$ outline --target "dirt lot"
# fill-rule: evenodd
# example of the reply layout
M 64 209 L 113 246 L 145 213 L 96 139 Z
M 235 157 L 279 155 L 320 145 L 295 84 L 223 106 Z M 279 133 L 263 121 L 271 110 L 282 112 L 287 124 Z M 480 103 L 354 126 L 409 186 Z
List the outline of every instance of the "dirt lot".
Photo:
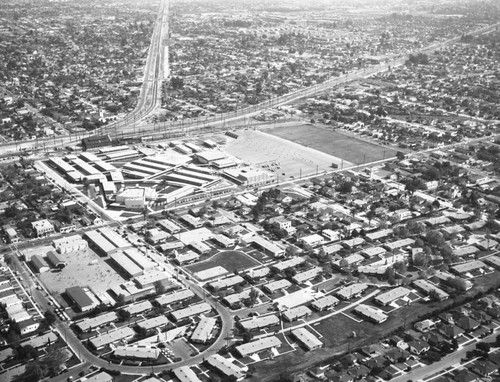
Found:
M 230 154 L 238 158 L 247 163 L 262 167 L 274 172 L 282 182 L 283 181 L 302 176 L 312 175 L 326 171 L 332 170 L 332 163 L 337 164 L 339 168 L 344 167 L 348 167 L 352 165 L 349 161 L 340 159 L 333 151 L 328 153 L 323 152 L 316 150 L 313 146 L 309 147 L 304 146 L 302 142 L 295 143 L 288 134 L 283 134 L 283 137 L 278 136 L 272 131 L 274 135 L 260 131 L 248 130 L 238 132 L 239 137 L 236 139 L 228 139 L 226 145 L 225 150 Z M 306 140 L 303 136 L 301 140 Z
M 380 146 L 370 142 L 358 139 L 355 137 L 342 134 L 329 129 L 313 125 L 305 124 L 286 125 L 273 127 L 263 131 L 278 137 L 289 140 L 324 153 L 340 158 L 344 160 L 344 167 L 347 167 L 349 162 L 357 165 L 395 156 L 396 150 L 386 146 Z
M 40 274 L 40 279 L 48 290 L 52 293 L 59 294 L 65 291 L 66 288 L 73 286 L 88 286 L 97 292 L 103 292 L 113 286 L 119 285 L 125 281 L 121 276 L 106 263 L 104 259 L 100 257 L 90 249 L 75 253 L 59 254 L 59 258 L 67 262 L 67 266 L 60 272 L 48 272 Z

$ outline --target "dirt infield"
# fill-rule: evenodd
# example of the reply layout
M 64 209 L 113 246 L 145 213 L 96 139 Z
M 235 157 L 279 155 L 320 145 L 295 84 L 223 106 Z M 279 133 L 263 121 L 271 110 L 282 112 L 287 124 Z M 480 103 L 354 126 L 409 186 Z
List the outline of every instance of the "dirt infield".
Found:
M 238 158 L 247 163 L 259 166 L 275 173 L 283 181 L 292 178 L 322 173 L 332 169 L 332 163 L 336 164 L 338 168 L 351 166 L 351 163 L 336 156 L 322 152 L 287 139 L 260 131 L 248 130 L 238 131 L 238 139 L 228 139 L 225 150 L 230 154 Z
M 40 274 L 40 279 L 47 289 L 52 293 L 60 293 L 64 292 L 66 288 L 74 286 L 90 286 L 96 293 L 103 292 L 112 287 L 123 283 L 125 280 L 100 257 L 91 250 L 87 249 L 79 252 L 58 254 L 59 258 L 68 264 L 61 272 L 48 272 Z
M 397 151 L 392 148 L 379 145 L 344 134 L 329 129 L 307 124 L 302 124 L 298 123 L 266 128 L 264 131 L 269 134 L 288 140 L 292 141 L 330 155 L 340 158 L 344 160 L 344 167 L 347 167 L 346 162 L 350 162 L 356 165 L 367 163 L 395 156 Z

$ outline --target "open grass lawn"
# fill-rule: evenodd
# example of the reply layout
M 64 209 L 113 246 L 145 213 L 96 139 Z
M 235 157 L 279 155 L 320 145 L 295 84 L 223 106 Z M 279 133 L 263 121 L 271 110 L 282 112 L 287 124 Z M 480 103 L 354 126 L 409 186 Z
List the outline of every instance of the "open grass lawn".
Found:
M 265 130 L 266 133 L 280 137 L 317 150 L 355 164 L 361 164 L 395 156 L 396 150 L 386 146 L 381 146 L 339 133 L 329 129 L 306 124 L 298 124 L 296 125 L 278 126 Z
M 231 273 L 236 270 L 241 271 L 259 265 L 256 261 L 244 253 L 240 251 L 223 251 L 211 257 L 210 259 L 187 266 L 186 265 L 185 269 L 193 273 L 195 273 L 218 266 L 224 267 L 227 271 Z

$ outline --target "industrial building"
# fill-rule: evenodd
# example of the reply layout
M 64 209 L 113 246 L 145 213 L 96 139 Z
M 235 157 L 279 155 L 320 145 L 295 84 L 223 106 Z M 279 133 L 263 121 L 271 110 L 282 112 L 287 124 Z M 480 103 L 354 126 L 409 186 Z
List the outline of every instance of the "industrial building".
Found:
M 109 254 L 109 256 L 120 269 L 130 278 L 139 276 L 143 274 L 143 270 L 127 256 L 121 251 L 120 251 Z
M 46 272 L 50 270 L 50 267 L 43 257 L 39 255 L 33 255 L 30 260 L 34 268 L 38 273 L 42 273 Z
M 95 230 L 85 232 L 85 237 L 89 242 L 89 246 L 97 252 L 98 254 L 107 256 L 118 248 L 114 245 L 97 231 Z
M 74 286 L 66 289 L 66 294 L 75 304 L 80 311 L 83 312 L 89 311 L 98 305 L 97 301 L 92 299 L 84 289 L 78 286 Z
M 95 136 L 91 136 L 84 138 L 83 138 L 81 142 L 83 150 L 88 150 L 90 149 L 102 147 L 109 146 L 112 144 L 112 140 L 110 136 L 108 135 L 93 135 Z

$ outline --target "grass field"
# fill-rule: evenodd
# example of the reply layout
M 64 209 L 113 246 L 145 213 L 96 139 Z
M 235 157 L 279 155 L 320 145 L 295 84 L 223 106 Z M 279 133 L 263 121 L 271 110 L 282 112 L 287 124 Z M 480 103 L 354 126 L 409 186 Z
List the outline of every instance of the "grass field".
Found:
M 357 164 L 367 163 L 386 158 L 395 156 L 397 150 L 384 146 L 380 146 L 366 141 L 324 128 L 306 124 L 298 124 L 294 125 L 277 126 L 264 130 L 269 134 L 298 143 L 299 144 L 342 159 L 345 161 Z
M 261 167 L 269 171 L 277 177 L 279 181 L 283 181 L 310 175 L 319 174 L 333 169 L 331 164 L 335 163 L 339 168 L 352 166 L 352 163 L 341 159 L 334 154 L 322 152 L 295 142 L 285 136 L 286 139 L 275 135 L 260 131 L 248 130 L 238 131 L 238 138 L 227 141 L 225 151 L 246 163 Z
M 195 273 L 218 266 L 224 267 L 227 271 L 231 273 L 236 270 L 240 271 L 259 265 L 255 260 L 248 256 L 244 253 L 240 251 L 223 251 L 213 256 L 209 259 L 204 261 L 187 266 L 184 268 L 194 274 Z

